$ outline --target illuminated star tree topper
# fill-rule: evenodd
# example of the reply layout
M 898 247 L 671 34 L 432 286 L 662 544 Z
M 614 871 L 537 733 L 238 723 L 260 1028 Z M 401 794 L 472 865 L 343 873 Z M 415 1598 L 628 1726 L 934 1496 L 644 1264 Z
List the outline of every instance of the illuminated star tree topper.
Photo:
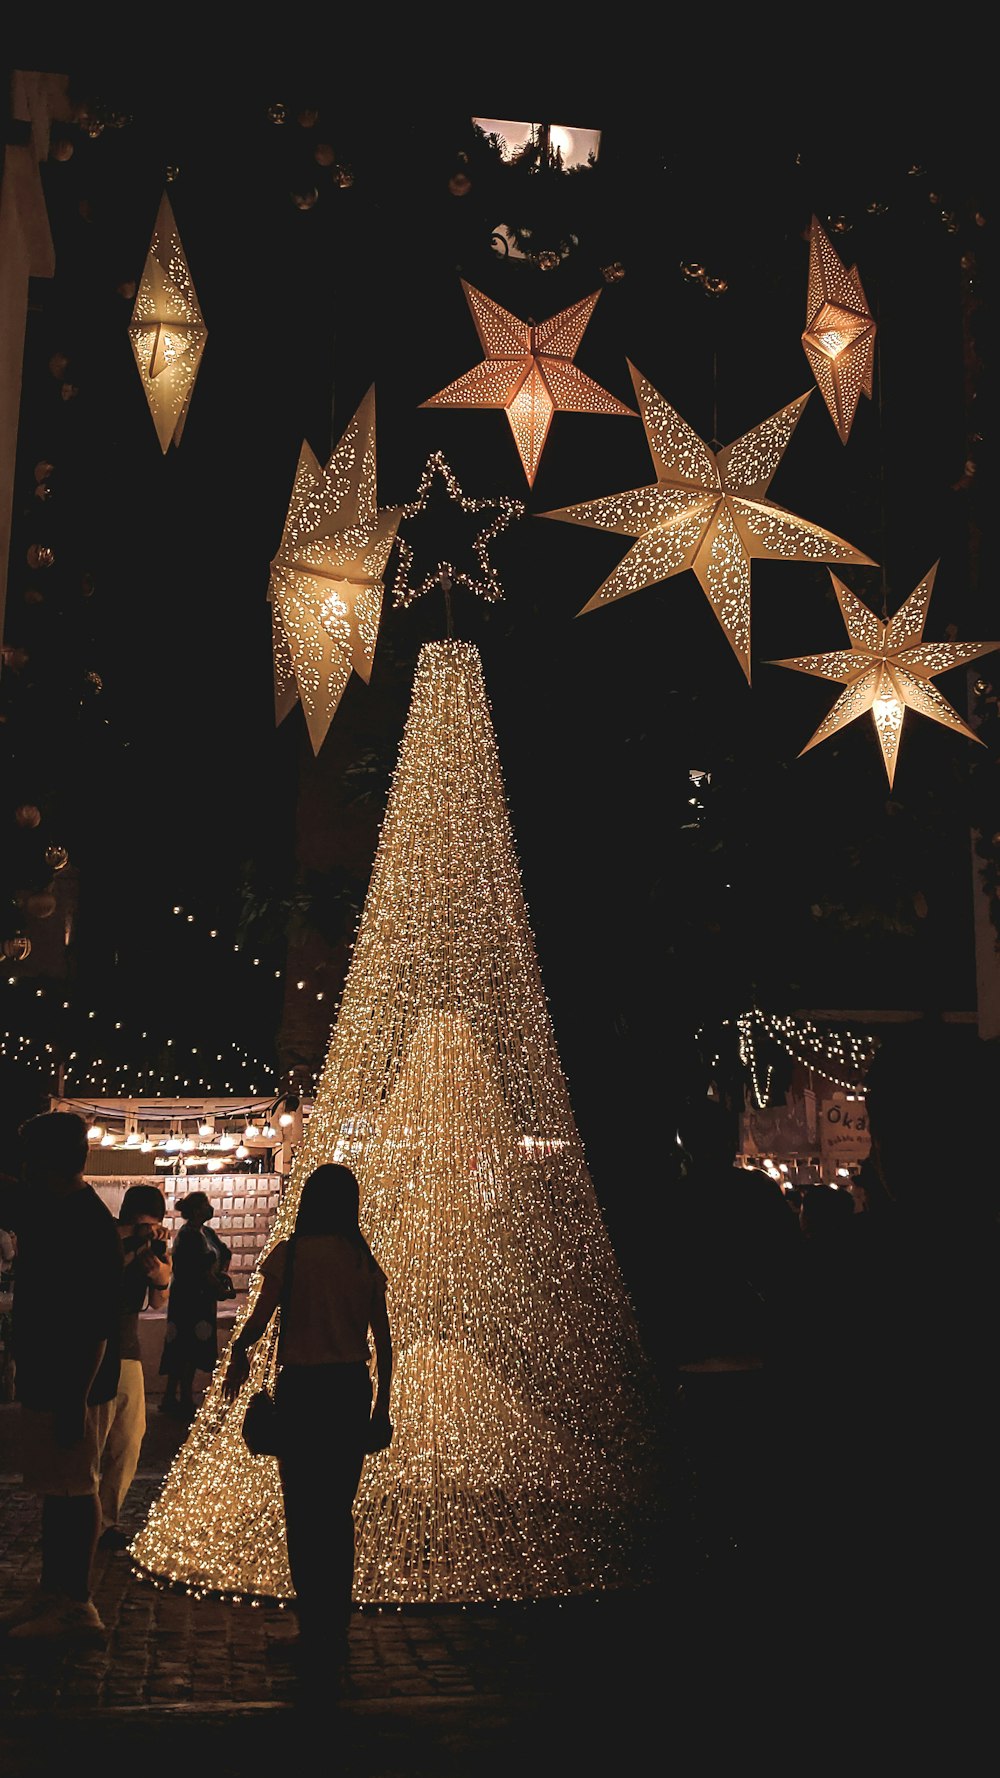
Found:
M 525 512 L 524 502 L 515 499 L 466 496 L 441 451 L 435 451 L 427 459 L 414 499 L 402 507 L 397 543 L 398 554 L 396 575 L 393 587 L 393 603 L 396 608 L 407 607 L 424 594 L 443 586 L 463 586 L 491 604 L 504 598 L 503 589 L 489 554 L 489 543 Z M 408 522 L 424 513 L 436 480 L 444 484 L 449 500 L 457 503 L 462 513 L 484 517 L 485 522 L 471 543 L 481 572 L 477 575 L 457 568 L 452 561 L 442 559 L 416 583 L 410 580 L 414 558 L 413 548 L 403 530 Z

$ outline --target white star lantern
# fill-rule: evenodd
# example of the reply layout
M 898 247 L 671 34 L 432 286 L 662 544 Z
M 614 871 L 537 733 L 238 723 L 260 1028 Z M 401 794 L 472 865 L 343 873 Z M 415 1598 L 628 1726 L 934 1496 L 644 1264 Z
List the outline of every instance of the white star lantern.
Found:
M 130 340 L 162 452 L 166 453 L 171 442 L 179 445 L 207 338 L 207 332 L 168 197 L 163 194 L 129 325 Z
M 847 443 L 861 392 L 871 399 L 876 326 L 866 300 L 857 267 L 845 268 L 815 215 L 811 223 L 806 328 L 802 335 L 803 348 L 819 389 L 843 443 Z
M 384 573 L 403 508 L 376 508 L 375 391 L 370 388 L 324 469 L 306 442 L 302 447 L 280 546 L 272 564 L 267 598 L 271 601 L 276 721 L 280 723 L 300 698 L 314 754 L 318 754 L 353 670 L 369 682 L 380 623 Z
M 781 508 L 766 498 L 767 491 L 812 390 L 716 453 L 702 441 L 651 383 L 630 364 L 631 374 L 657 478 L 653 484 L 538 515 L 616 532 L 637 540 L 578 616 L 692 568 L 749 682 L 750 678 L 751 559 L 874 564 L 871 559 L 836 535 Z
M 890 620 L 882 621 L 830 572 L 850 640 L 851 648 L 769 662 L 843 684 L 845 688 L 798 757 L 870 709 L 889 781 L 893 785 L 905 709 L 909 708 L 978 742 L 978 737 L 930 681 L 934 675 L 970 661 L 999 647 L 999 642 L 933 642 L 923 640 L 923 632 L 937 568 L 936 562 Z

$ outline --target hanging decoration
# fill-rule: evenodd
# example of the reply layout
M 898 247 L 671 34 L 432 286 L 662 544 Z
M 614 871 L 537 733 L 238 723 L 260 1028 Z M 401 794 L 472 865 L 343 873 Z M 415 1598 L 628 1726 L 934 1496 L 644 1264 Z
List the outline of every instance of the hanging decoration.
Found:
M 167 194 L 163 194 L 129 325 L 129 336 L 162 452 L 180 442 L 208 335 Z
M 638 540 L 578 615 L 588 612 L 692 568 L 747 678 L 751 680 L 750 645 L 751 559 L 854 562 L 872 565 L 871 559 L 838 536 L 779 507 L 765 496 L 811 392 L 802 396 L 718 452 L 703 441 L 631 362 L 629 366 L 657 478 L 655 483 L 627 492 L 595 499 L 538 515 L 618 533 Z
M 384 574 L 403 508 L 377 508 L 375 390 L 371 386 L 324 469 L 307 443 L 302 445 L 280 547 L 272 563 L 267 599 L 271 602 L 276 723 L 280 723 L 300 699 L 314 754 L 318 754 L 353 670 L 369 683 L 380 622 Z
M 392 602 L 396 608 L 407 607 L 424 594 L 443 585 L 445 576 L 449 585 L 460 585 L 491 603 L 504 598 L 503 589 L 489 555 L 488 544 L 526 511 L 524 503 L 511 498 L 467 497 L 440 450 L 428 456 L 415 498 L 401 509 L 400 529 L 397 536 L 398 555 Z M 414 556 L 413 548 L 403 534 L 403 524 L 424 512 L 436 478 L 441 478 L 450 500 L 457 502 L 463 512 L 472 515 L 493 514 L 473 540 L 472 547 L 479 564 L 479 576 L 457 569 L 452 562 L 441 560 L 417 585 L 410 581 Z
M 1000 642 L 934 642 L 922 640 L 928 606 L 939 562 L 934 564 L 890 621 L 882 621 L 831 572 L 831 577 L 851 643 L 850 648 L 769 662 L 844 684 L 845 688 L 798 757 L 870 709 L 891 788 L 893 784 L 905 709 L 910 708 L 978 742 L 979 738 L 930 681 L 933 676 L 999 648 Z
M 806 327 L 801 337 L 806 356 L 842 443 L 847 444 L 861 392 L 872 397 L 876 326 L 863 291 L 857 266 L 846 269 L 815 214 L 811 220 Z
M 560 1062 L 525 903 L 480 658 L 474 645 L 449 639 L 421 647 L 407 720 L 343 998 L 312 1108 L 274 1224 L 272 1241 L 292 1232 L 303 1182 L 321 1162 L 349 1163 L 361 1185 L 361 1224 L 388 1279 L 394 1354 L 392 1445 L 365 1462 L 356 1503 L 355 1600 L 365 1603 L 429 1604 L 567 1596 L 649 1581 L 663 1492 L 656 1451 L 655 1383 L 586 1163 Z M 131 1554 L 147 1576 L 240 1599 L 290 1597 L 277 1462 L 248 1454 L 239 1430 L 248 1399 L 269 1379 L 270 1355 L 261 1341 L 243 1391 L 227 1405 L 221 1364 Z
M 524 322 L 462 279 L 463 287 L 485 358 L 429 400 L 419 404 L 423 407 L 500 408 L 505 410 L 529 485 L 533 486 L 554 411 L 631 415 L 635 413 L 578 369 L 573 360 L 601 292 L 595 292 L 539 325 Z

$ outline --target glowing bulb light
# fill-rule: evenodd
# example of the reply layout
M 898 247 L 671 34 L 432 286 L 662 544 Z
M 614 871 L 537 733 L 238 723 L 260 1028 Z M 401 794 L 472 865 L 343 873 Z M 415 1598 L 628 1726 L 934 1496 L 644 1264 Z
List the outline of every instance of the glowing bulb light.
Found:
M 351 965 L 314 1102 L 272 1230 L 274 1240 L 290 1234 L 304 1179 L 347 1140 L 362 1190 L 361 1225 L 387 1275 L 395 1357 L 392 1445 L 365 1463 L 356 1502 L 355 1598 L 360 1602 L 414 1604 L 562 1596 L 648 1581 L 663 1481 L 655 1457 L 655 1382 L 591 1180 L 563 1076 L 525 904 L 478 650 L 466 642 L 424 644 Z M 276 1461 L 250 1457 L 240 1435 L 243 1412 L 268 1363 L 266 1338 L 255 1347 L 248 1381 L 231 1406 L 222 1399 L 222 1363 L 131 1552 L 141 1571 L 154 1579 L 231 1596 L 286 1599 L 291 1595 Z M 258 1295 L 257 1278 L 233 1330 L 238 1334 Z

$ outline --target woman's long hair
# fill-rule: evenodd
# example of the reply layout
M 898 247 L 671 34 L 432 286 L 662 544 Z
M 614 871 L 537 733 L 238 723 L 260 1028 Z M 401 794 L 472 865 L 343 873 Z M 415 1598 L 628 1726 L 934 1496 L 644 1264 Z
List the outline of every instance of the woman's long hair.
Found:
M 295 1223 L 295 1234 L 300 1235 L 342 1235 L 366 1247 L 359 1225 L 359 1209 L 360 1195 L 358 1181 L 350 1169 L 342 1164 L 328 1163 L 316 1168 L 307 1178 L 303 1186 Z

